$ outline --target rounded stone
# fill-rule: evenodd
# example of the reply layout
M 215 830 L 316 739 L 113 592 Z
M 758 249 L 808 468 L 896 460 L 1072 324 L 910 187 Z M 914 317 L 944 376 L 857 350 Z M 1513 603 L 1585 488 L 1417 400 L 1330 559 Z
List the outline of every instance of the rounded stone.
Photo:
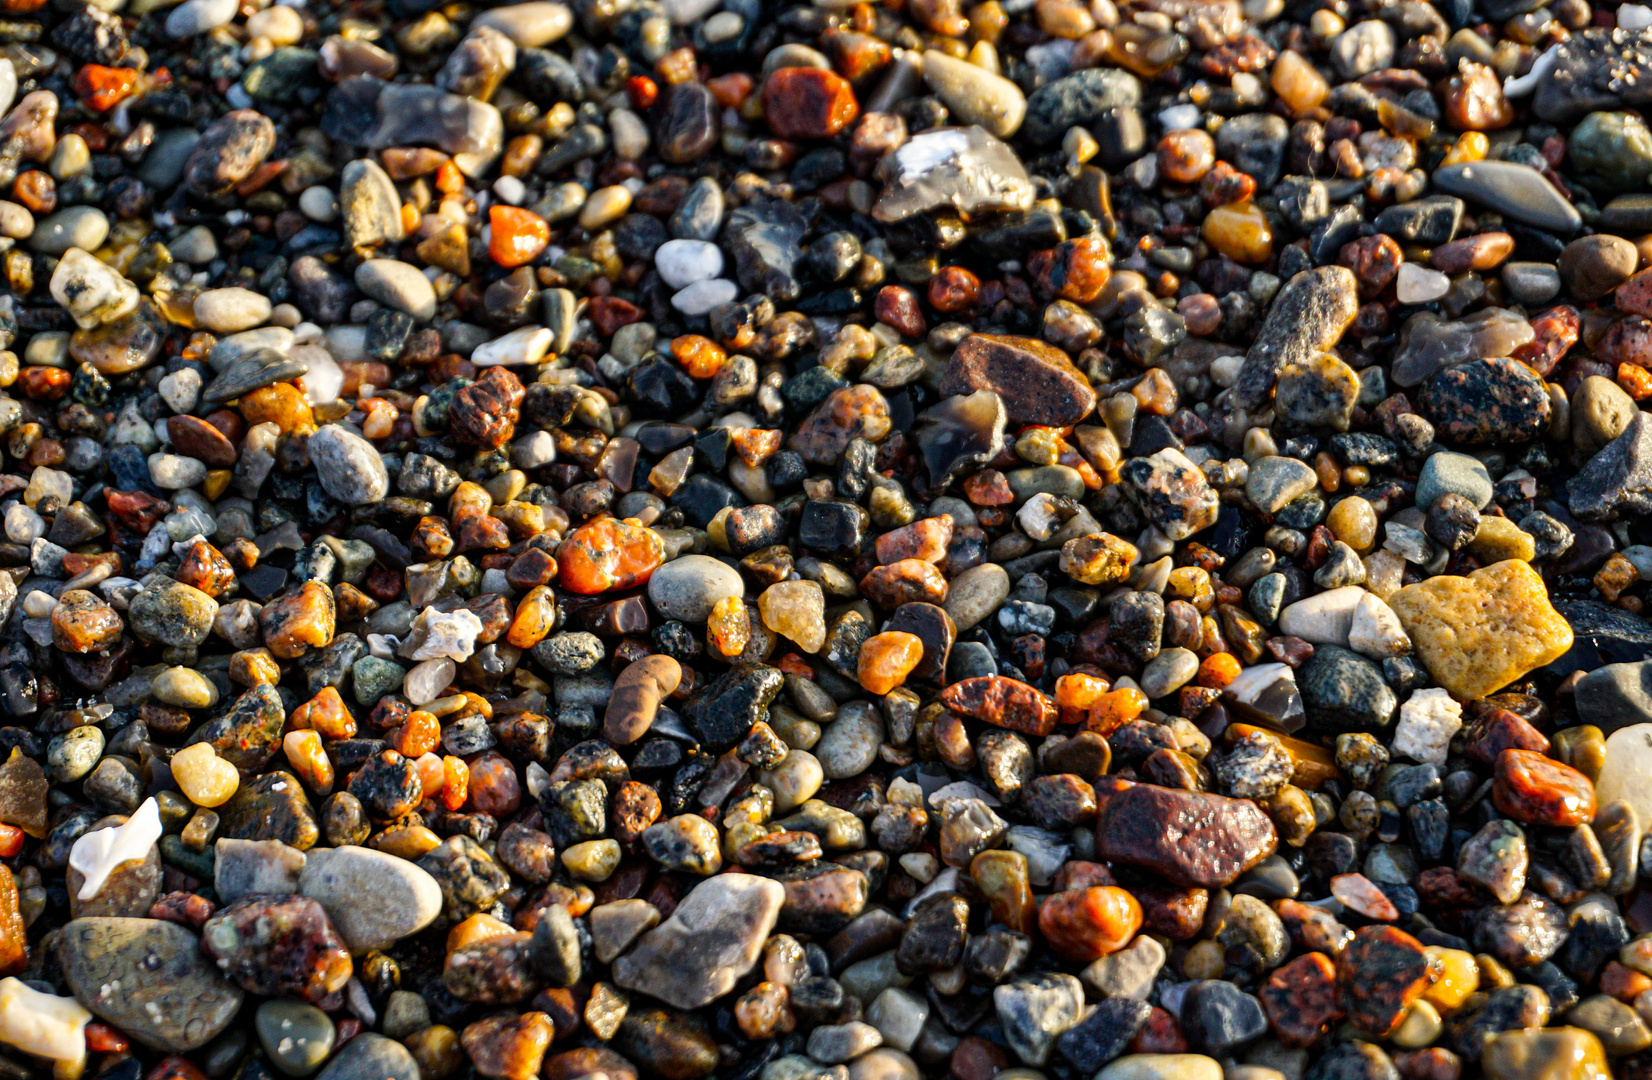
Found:
M 352 507 L 381 502 L 389 493 L 389 478 L 383 459 L 378 450 L 364 438 L 337 425 L 325 425 L 310 437 L 308 447 L 323 489 L 332 497 Z
M 716 603 L 728 596 L 745 599 L 745 585 L 739 571 L 721 560 L 706 555 L 688 554 L 666 563 L 655 570 L 648 584 L 648 599 L 664 617 L 696 625 L 705 623 Z
M 254 1028 L 265 1053 L 278 1070 L 288 1076 L 307 1077 L 319 1069 L 333 1049 L 336 1032 L 333 1022 L 324 1012 L 312 1005 L 290 999 L 267 999 L 255 1013 Z

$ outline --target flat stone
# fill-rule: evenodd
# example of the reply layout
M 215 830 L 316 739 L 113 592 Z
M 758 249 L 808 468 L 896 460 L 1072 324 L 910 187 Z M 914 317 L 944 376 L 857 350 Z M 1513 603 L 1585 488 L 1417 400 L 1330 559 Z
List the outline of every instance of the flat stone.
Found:
M 1432 174 L 1433 185 L 1439 190 L 1481 204 L 1526 224 L 1569 237 L 1581 227 L 1582 219 L 1576 208 L 1536 168 L 1513 162 L 1487 160 L 1442 166 Z
M 1000 395 L 1011 424 L 1061 426 L 1075 424 L 1095 407 L 1096 395 L 1087 377 L 1074 366 L 1065 352 L 1037 339 L 995 334 L 972 334 L 959 345 L 949 361 L 939 392 L 944 395 L 964 395 L 986 389 Z
M 774 880 L 730 872 L 704 881 L 689 893 L 665 922 L 647 933 L 631 951 L 613 963 L 613 980 L 620 986 L 653 996 L 681 1009 L 696 1009 L 726 994 L 754 966 L 785 901 L 785 888 Z
M 244 996 L 200 950 L 196 936 L 178 923 L 155 919 L 90 917 L 69 922 L 57 940 L 57 952 L 65 980 L 79 1001 L 104 1020 L 149 1047 L 169 1053 L 182 1053 L 200 1048 L 227 1028 L 239 1010 Z
M 420 1080 L 421 1075 L 419 1067 L 411 1052 L 401 1043 L 375 1033 L 362 1033 L 353 1038 L 328 1063 L 317 1076 L 316 1080 Z
M 257 841 L 221 838 L 215 843 L 214 886 L 221 904 L 228 904 L 247 896 L 257 894 L 289 894 L 299 891 L 299 880 L 306 861 L 305 853 L 274 840 Z
M 947 206 L 968 217 L 1006 211 L 1026 211 L 1032 207 L 1035 191 L 1025 168 L 1015 152 L 981 127 L 946 128 L 918 133 L 881 161 L 878 172 L 885 185 L 872 214 L 879 222 L 893 222 Z
M 1118 69 L 1097 67 L 1075 72 L 1040 87 L 1028 100 L 1026 114 L 1020 134 L 1033 145 L 1045 145 L 1061 139 L 1071 127 L 1089 125 L 1112 110 L 1137 107 L 1141 101 L 1141 83 L 1134 75 Z
M 1282 634 L 1299 637 L 1315 644 L 1347 646 L 1356 611 L 1362 599 L 1369 594 L 1364 588 L 1354 585 L 1330 590 L 1310 596 L 1286 606 L 1279 615 L 1279 630 Z
M 381 454 L 369 441 L 337 425 L 328 424 L 322 427 L 311 436 L 308 445 L 322 487 L 334 498 L 350 506 L 366 505 L 382 501 L 389 493 L 389 478 Z
M 442 911 L 443 896 L 435 877 L 410 861 L 368 848 L 348 845 L 310 851 L 298 880 L 297 892 L 322 904 L 339 935 L 353 953 L 385 948 L 431 924 Z M 362 897 L 373 897 L 372 903 L 361 903 Z
M 1466 577 L 1444 575 L 1401 589 L 1389 601 L 1416 647 L 1417 655 L 1438 684 L 1460 699 L 1484 697 L 1565 654 L 1574 640 L 1569 622 L 1551 605 L 1543 580 L 1527 562 L 1510 559 L 1475 571 Z
M 1101 803 L 1096 828 L 1097 858 L 1149 869 L 1177 885 L 1209 888 L 1226 887 L 1273 852 L 1278 842 L 1273 824 L 1253 801 L 1140 784 L 1109 795 Z
M 1297 274 L 1280 289 L 1241 366 L 1233 391 L 1235 404 L 1244 409 L 1256 409 L 1265 405 L 1281 371 L 1289 365 L 1305 364 L 1332 349 L 1355 318 L 1359 307 L 1357 281 L 1352 271 L 1342 266 L 1323 266 Z
M 696 625 L 705 623 L 716 603 L 726 597 L 745 598 L 745 585 L 739 571 L 725 562 L 707 555 L 687 554 L 664 564 L 654 572 L 648 583 L 648 599 L 664 617 Z
M 993 991 L 994 1006 L 1006 1040 L 1020 1059 L 1030 1065 L 1042 1065 L 1046 1062 L 1058 1036 L 1076 1024 L 1083 1015 L 1084 1001 L 1083 985 L 1071 974 L 1049 972 L 1035 975 L 998 986 Z
M 1652 417 L 1637 411 L 1623 433 L 1596 453 L 1567 484 L 1568 505 L 1573 515 L 1583 521 L 1594 521 L 1613 517 L 1620 509 L 1644 514 L 1652 509 Z
M 1609 664 L 1587 673 L 1575 684 L 1575 700 L 1579 718 L 1583 723 L 1595 725 L 1608 735 L 1626 726 L 1652 722 L 1652 660 Z
M 923 76 L 925 81 L 947 107 L 952 117 L 961 123 L 977 125 L 999 138 L 1008 138 L 1020 128 L 1027 109 L 1027 98 L 1015 83 L 976 64 L 961 60 L 934 49 L 926 49 L 923 55 Z
M 1543 121 L 1561 125 L 1581 118 L 1586 114 L 1626 105 L 1638 107 L 1652 104 L 1652 30 L 1635 30 L 1588 28 L 1558 45 L 1547 75 L 1539 81 L 1531 107 Z

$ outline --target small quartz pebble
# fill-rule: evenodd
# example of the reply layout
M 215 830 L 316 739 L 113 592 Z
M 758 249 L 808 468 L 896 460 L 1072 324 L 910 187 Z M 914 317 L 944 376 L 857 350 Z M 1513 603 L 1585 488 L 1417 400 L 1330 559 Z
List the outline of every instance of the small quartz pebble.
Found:
M 72 1065 L 83 1063 L 87 1052 L 85 1029 L 93 1014 L 72 998 L 43 993 L 14 977 L 0 978 L 0 1041 L 32 1055 Z

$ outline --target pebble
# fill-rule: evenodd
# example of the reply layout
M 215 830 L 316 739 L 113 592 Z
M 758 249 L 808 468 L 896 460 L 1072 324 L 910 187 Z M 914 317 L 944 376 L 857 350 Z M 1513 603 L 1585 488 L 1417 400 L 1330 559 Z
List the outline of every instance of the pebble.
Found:
M 308 444 L 312 460 L 318 464 L 322 485 L 329 495 L 347 505 L 356 506 L 380 502 L 389 492 L 388 474 L 379 451 L 366 439 L 337 425 L 327 425 L 312 435 Z
M 355 272 L 355 284 L 369 297 L 394 309 L 410 315 L 417 321 L 428 321 L 434 317 L 436 310 L 436 295 L 428 278 L 412 265 L 392 259 L 371 259 L 362 263 Z
M 354 845 L 342 845 L 336 848 L 311 851 L 298 879 L 298 892 L 324 907 L 344 942 L 355 953 L 385 948 L 430 924 L 442 912 L 442 891 L 435 879 L 426 871 L 402 858 Z M 369 894 L 376 899 L 372 905 L 361 905 L 358 898 Z
M 57 954 L 65 979 L 76 998 L 103 1020 L 150 1047 L 168 1053 L 184 1053 L 205 1045 L 231 1025 L 241 1006 L 244 995 L 199 951 L 196 936 L 178 923 L 154 919 L 82 917 L 58 941 Z
M 723 994 L 756 963 L 762 945 L 779 915 L 786 891 L 776 882 L 743 874 L 723 874 L 695 886 L 666 921 L 644 935 L 634 948 L 614 962 L 613 977 L 620 986 L 651 993 L 677 1008 L 693 1009 Z

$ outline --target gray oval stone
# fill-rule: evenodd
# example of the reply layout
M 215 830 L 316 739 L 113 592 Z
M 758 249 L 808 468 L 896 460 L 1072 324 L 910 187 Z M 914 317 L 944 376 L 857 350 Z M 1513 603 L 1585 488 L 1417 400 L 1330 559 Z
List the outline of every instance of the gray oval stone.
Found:
M 325 425 L 310 437 L 308 446 L 322 486 L 330 496 L 348 505 L 365 505 L 382 501 L 389 493 L 389 477 L 381 455 L 367 440 L 337 425 Z

